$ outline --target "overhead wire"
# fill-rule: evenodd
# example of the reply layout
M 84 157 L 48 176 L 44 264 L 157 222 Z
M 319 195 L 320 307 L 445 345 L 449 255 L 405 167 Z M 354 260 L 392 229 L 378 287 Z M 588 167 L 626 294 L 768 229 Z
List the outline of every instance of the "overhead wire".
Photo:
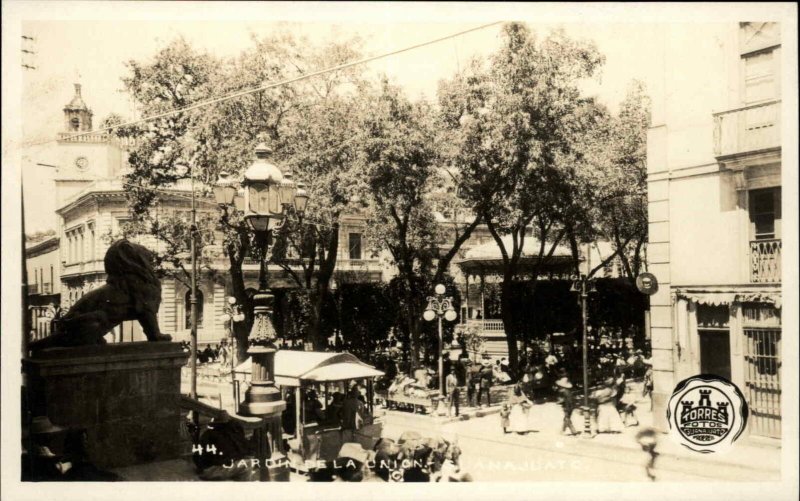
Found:
M 22 147 L 38 146 L 56 141 L 63 141 L 85 136 L 109 131 L 123 127 L 128 127 L 171 116 L 177 114 L 195 110 L 251 94 L 301 81 L 310 78 L 364 64 L 458 37 L 473 32 L 485 29 L 502 23 L 502 21 L 496 21 L 438 38 L 374 56 L 364 58 L 325 69 L 253 88 L 206 100 L 198 103 L 149 116 L 144 118 L 110 126 L 96 130 L 73 134 L 56 139 L 50 139 L 37 142 L 23 143 Z

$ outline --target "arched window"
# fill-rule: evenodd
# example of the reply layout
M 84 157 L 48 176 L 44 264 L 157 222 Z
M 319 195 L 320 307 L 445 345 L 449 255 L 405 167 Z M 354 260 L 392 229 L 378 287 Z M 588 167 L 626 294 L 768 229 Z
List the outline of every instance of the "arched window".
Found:
M 204 296 L 201 289 L 199 287 L 197 290 L 197 328 L 200 329 L 203 327 L 203 314 Z M 191 329 L 191 290 L 188 290 L 185 295 L 185 329 Z
M 76 117 L 74 117 L 70 120 L 71 128 L 74 131 L 78 131 L 80 127 L 80 119 Z

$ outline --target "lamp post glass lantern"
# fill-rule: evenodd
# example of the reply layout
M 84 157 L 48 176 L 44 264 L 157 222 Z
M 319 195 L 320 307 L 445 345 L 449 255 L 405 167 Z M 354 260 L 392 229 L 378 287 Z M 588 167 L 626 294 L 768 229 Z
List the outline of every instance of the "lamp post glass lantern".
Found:
M 246 170 L 240 187 L 235 184 L 225 172 L 221 173 L 214 192 L 217 202 L 223 209 L 241 212 L 248 225 L 255 231 L 259 258 L 259 289 L 253 297 L 254 321 L 249 337 L 250 347 L 247 352 L 252 362 L 251 387 L 245 392 L 245 401 L 241 406 L 243 414 L 262 418 L 265 426 L 261 431 L 258 454 L 261 466 L 267 464 L 267 449 L 271 451 L 271 467 L 262 469 L 262 480 L 288 480 L 288 470 L 282 450 L 281 414 L 287 405 L 274 383 L 275 373 L 276 334 L 270 318 L 274 298 L 267 286 L 267 272 L 266 259 L 271 232 L 282 226 L 287 215 L 287 209 L 293 207 L 300 216 L 305 211 L 309 197 L 304 188 L 293 181 L 291 173 L 283 171 L 271 161 L 272 150 L 262 142 L 255 149 L 255 160 Z M 239 312 L 231 316 L 232 320 L 238 317 L 243 320 L 244 315 Z
M 438 318 L 438 358 L 439 390 L 442 400 L 445 396 L 443 366 L 443 345 L 442 318 L 451 322 L 457 319 L 457 314 L 452 304 L 453 300 L 452 296 L 445 296 L 446 288 L 443 284 L 437 284 L 434 289 L 435 295 L 427 298 L 428 304 L 423 316 L 426 321 L 432 321 Z

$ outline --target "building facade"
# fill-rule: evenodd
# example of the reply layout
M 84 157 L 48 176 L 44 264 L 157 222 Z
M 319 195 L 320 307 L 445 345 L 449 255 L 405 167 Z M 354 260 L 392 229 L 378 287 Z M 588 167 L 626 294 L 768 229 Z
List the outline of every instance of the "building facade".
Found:
M 664 52 L 657 54 L 663 70 L 655 81 L 663 83 L 650 91 L 654 95 L 652 125 L 648 135 L 648 194 L 649 224 L 648 269 L 659 279 L 659 290 L 651 299 L 651 331 L 654 371 L 654 406 L 659 428 L 667 429 L 665 406 L 677 382 L 695 374 L 708 373 L 726 377 L 739 387 L 747 399 L 751 414 L 748 428 L 750 435 L 777 438 L 781 437 L 781 229 L 781 53 L 780 24 L 759 22 L 708 25 L 700 44 L 689 25 L 665 25 L 662 30 Z
M 27 245 L 25 250 L 28 281 L 28 304 L 32 341 L 48 336 L 51 332 L 50 322 L 60 304 L 60 296 L 61 288 L 60 275 L 61 269 L 58 237 L 53 237 Z
M 81 86 L 76 84 L 74 97 L 64 109 L 65 132 L 59 134 L 55 183 L 59 226 L 55 247 L 50 250 L 55 279 L 61 288 L 60 305 L 65 311 L 87 292 L 104 284 L 106 279 L 103 260 L 110 243 L 120 236 L 130 217 L 123 175 L 128 167 L 127 151 L 133 144 L 104 132 L 93 132 L 91 111 L 82 99 Z M 232 289 L 227 271 L 229 264 L 219 245 L 204 249 L 204 264 L 198 282 L 198 341 L 200 345 L 215 344 L 228 335 L 224 319 L 225 302 Z M 377 281 L 383 277 L 384 271 L 378 260 L 369 255 L 364 239 L 364 218 L 356 214 L 342 217 L 338 253 L 337 271 L 350 272 L 359 280 Z M 179 341 L 190 339 L 190 290 L 187 280 L 165 277 L 162 281 L 162 300 L 158 317 L 161 330 Z M 173 186 L 162 189 L 158 210 L 160 215 L 190 217 L 192 184 L 188 181 L 182 181 Z M 145 337 L 138 322 L 125 322 L 106 338 L 111 342 L 144 341 Z M 277 288 L 294 286 L 287 272 L 277 266 L 269 265 L 270 287 Z M 246 259 L 243 266 L 246 287 L 257 289 L 259 265 L 254 259 Z M 217 213 L 216 203 L 210 199 L 197 199 L 197 218 Z M 145 235 L 136 238 L 137 242 L 155 251 L 164 244 L 154 237 Z

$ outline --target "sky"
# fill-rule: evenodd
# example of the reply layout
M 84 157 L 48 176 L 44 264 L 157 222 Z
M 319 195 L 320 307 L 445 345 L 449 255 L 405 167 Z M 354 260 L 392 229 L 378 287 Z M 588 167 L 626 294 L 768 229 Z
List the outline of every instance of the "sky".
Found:
M 23 143 L 47 141 L 63 130 L 63 106 L 74 96 L 73 83 L 81 83 L 83 99 L 93 111 L 95 128 L 112 111 L 129 118 L 137 116 L 132 102 L 123 89 L 122 78 L 128 71 L 125 63 L 131 60 L 146 61 L 171 40 L 182 36 L 198 49 L 220 57 L 232 56 L 251 46 L 253 37 L 284 29 L 320 45 L 331 39 L 361 37 L 365 55 L 383 54 L 486 24 L 479 22 L 353 22 L 349 23 L 244 21 L 31 21 L 22 24 L 23 33 L 36 39 L 29 43 L 36 54 L 24 56 L 25 63 L 37 68 L 22 72 Z M 593 40 L 607 59 L 598 77 L 582 83 L 585 95 L 595 95 L 614 111 L 632 80 L 648 81 L 654 72 L 651 50 L 656 32 L 651 25 L 616 23 L 612 24 L 528 23 L 538 35 L 560 27 L 573 37 Z M 486 57 L 499 47 L 500 25 L 369 63 L 366 72 L 376 75 L 384 73 L 414 98 L 435 99 L 438 82 L 453 75 L 473 57 Z M 26 149 L 26 153 L 36 160 L 25 186 L 27 200 L 52 188 L 53 169 L 35 165 L 55 163 L 54 143 Z M 54 200 L 47 199 L 26 209 L 26 231 L 31 232 L 56 226 Z
M 315 43 L 357 36 L 363 40 L 363 54 L 376 55 L 400 49 L 493 22 L 513 19 L 525 22 L 539 37 L 554 28 L 561 27 L 573 38 L 592 40 L 607 59 L 598 76 L 581 84 L 584 96 L 595 96 L 614 112 L 633 79 L 641 80 L 652 95 L 663 94 L 664 54 L 669 51 L 659 36 L 669 21 L 697 27 L 694 36 L 702 37 L 703 22 L 726 22 L 754 16 L 705 4 L 689 7 L 673 4 L 534 4 L 504 3 L 278 2 L 43 2 L 14 0 L 3 3 L 4 20 L 3 40 L 27 35 L 36 39 L 20 47 L 36 53 L 24 54 L 4 48 L 4 81 L 19 77 L 19 114 L 12 124 L 20 128 L 16 145 L 51 140 L 63 129 L 63 106 L 73 98 L 73 83 L 81 83 L 84 101 L 93 109 L 95 127 L 112 111 L 127 117 L 136 117 L 130 98 L 124 93 L 121 78 L 127 74 L 126 61 L 146 61 L 170 41 L 181 36 L 199 49 L 221 57 L 234 55 L 251 46 L 253 37 L 283 29 L 308 38 Z M 500 25 L 494 26 L 367 64 L 367 73 L 384 73 L 411 97 L 434 99 L 438 81 L 451 76 L 474 56 L 486 56 L 498 48 Z M 52 191 L 54 169 L 35 165 L 57 163 L 53 141 L 43 146 L 25 148 L 23 154 L 32 160 L 24 172 L 25 200 L 37 199 L 38 204 L 28 204 L 26 222 L 29 233 L 57 226 L 54 198 L 38 196 Z M 16 59 L 37 69 L 6 71 Z M 4 133 L 4 152 L 9 151 L 9 141 Z M 19 23 L 9 25 L 8 17 Z M 758 6 L 748 7 L 762 13 Z

